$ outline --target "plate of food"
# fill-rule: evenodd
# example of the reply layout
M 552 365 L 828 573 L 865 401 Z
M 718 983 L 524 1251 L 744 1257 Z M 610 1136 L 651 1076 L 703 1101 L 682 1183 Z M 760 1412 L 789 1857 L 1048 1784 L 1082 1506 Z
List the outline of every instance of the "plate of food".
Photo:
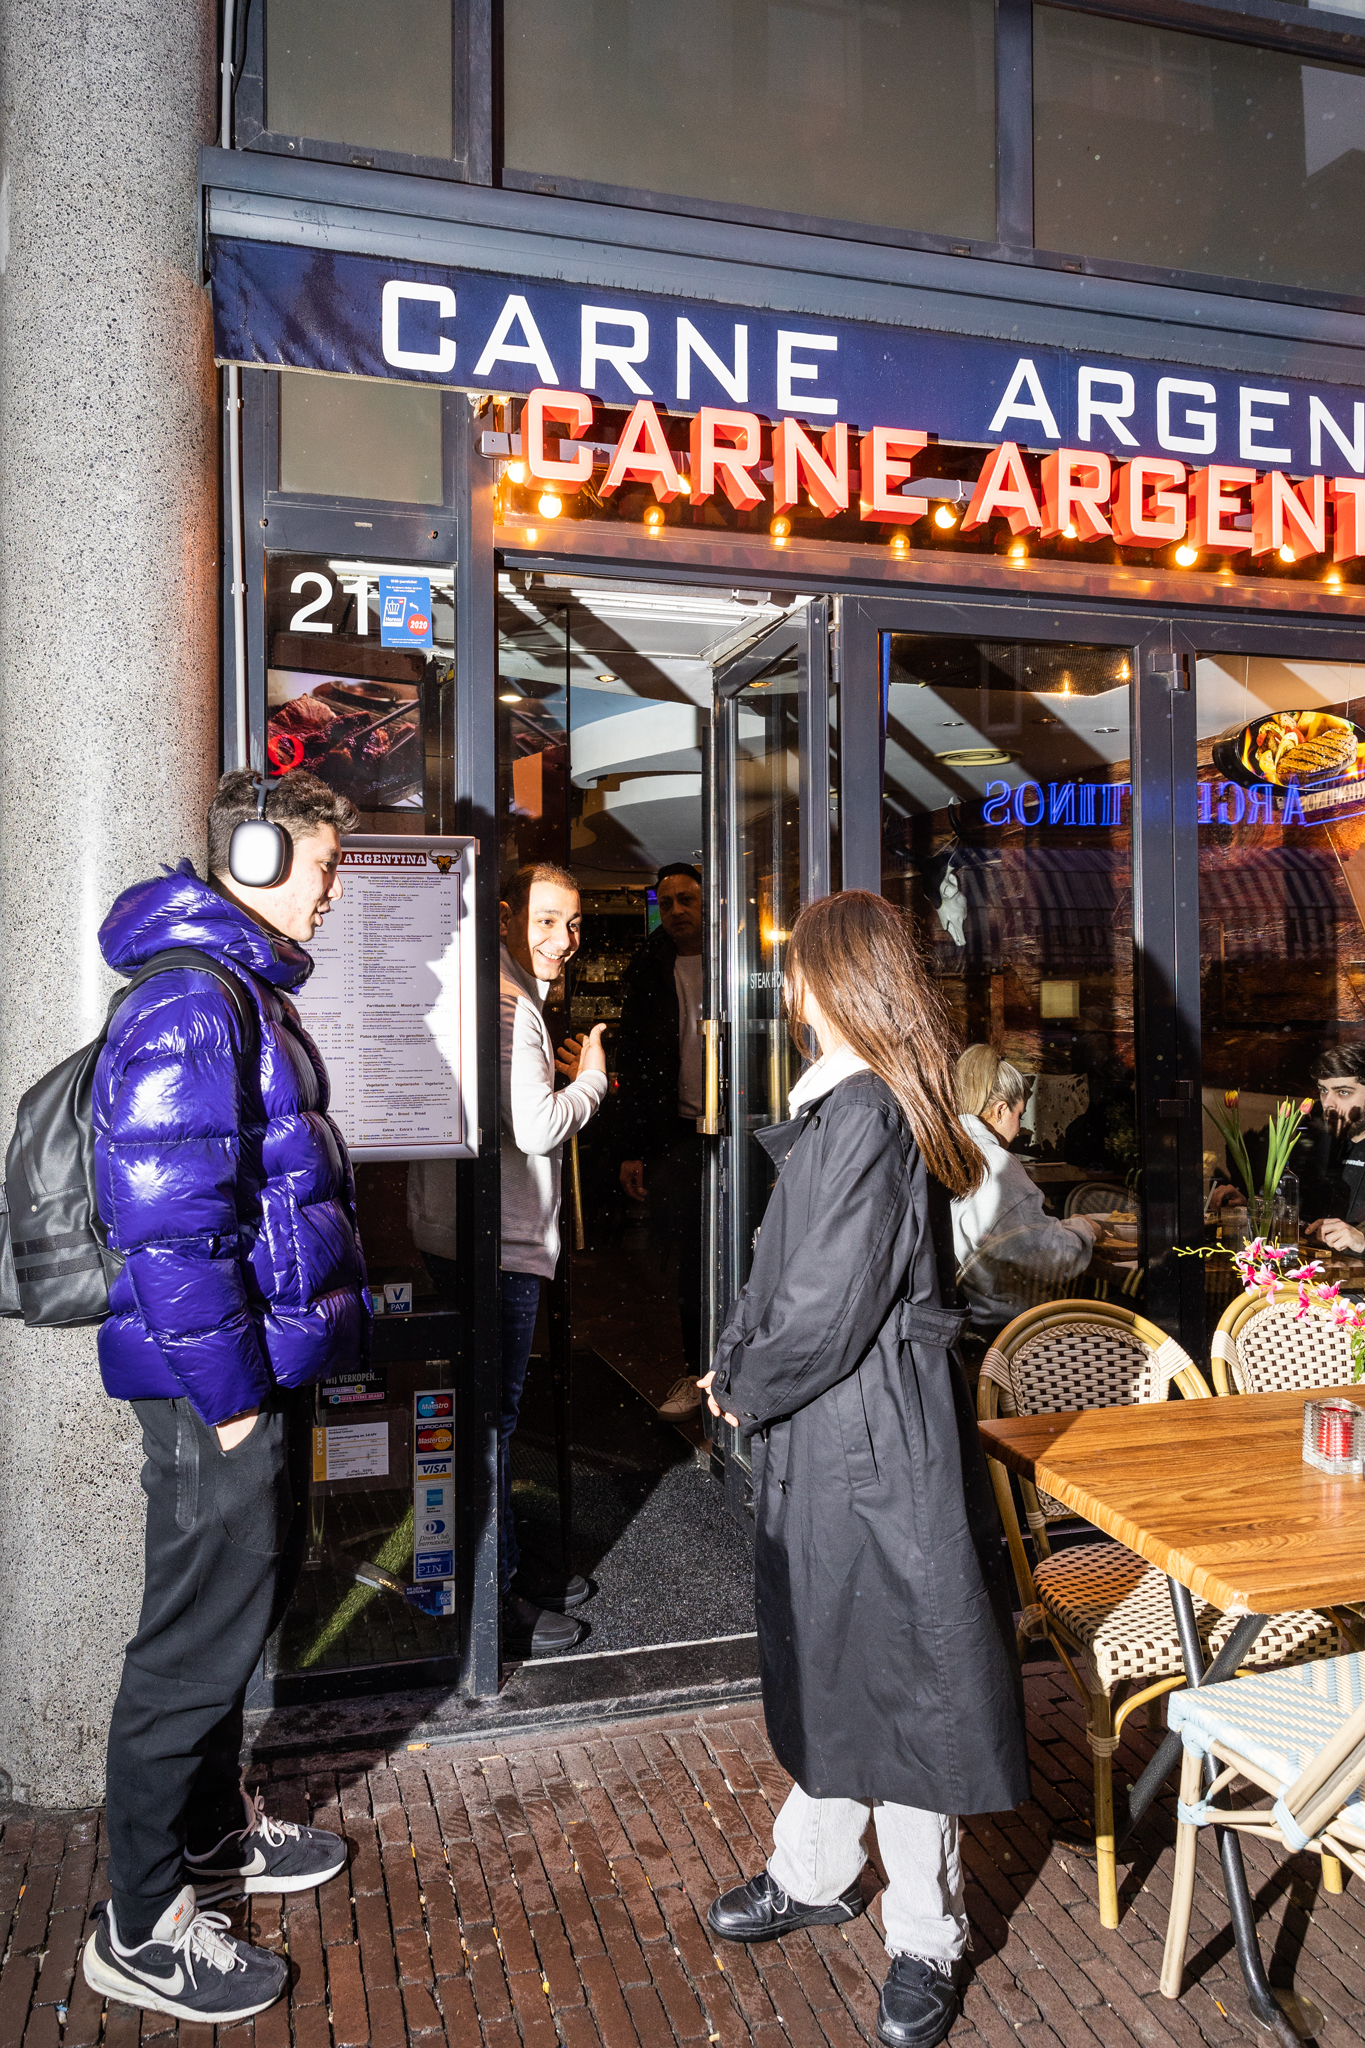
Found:
M 1215 743 L 1212 763 L 1221 774 L 1244 785 L 1263 784 L 1308 787 L 1365 777 L 1365 725 L 1327 710 L 1284 710 L 1262 717 Z

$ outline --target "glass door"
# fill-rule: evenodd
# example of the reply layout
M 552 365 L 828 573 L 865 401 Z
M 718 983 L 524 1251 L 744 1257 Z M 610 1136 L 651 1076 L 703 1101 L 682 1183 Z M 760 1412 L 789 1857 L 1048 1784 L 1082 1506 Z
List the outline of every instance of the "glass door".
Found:
M 708 936 L 708 982 L 716 1085 L 706 1267 L 712 1342 L 748 1276 L 755 1237 L 773 1185 L 774 1170 L 753 1137 L 757 1131 L 787 1118 L 789 1089 L 802 1063 L 782 1013 L 782 983 L 786 941 L 801 905 L 829 887 L 829 787 L 826 690 L 829 607 L 812 599 L 717 671 L 710 757 L 714 893 Z M 724 1426 L 728 1496 L 741 1506 L 748 1448 Z
M 901 631 L 887 618 L 864 643 L 863 661 L 875 650 L 880 680 L 880 890 L 910 918 L 957 1030 L 959 1111 L 993 1166 L 986 1195 L 954 1211 L 954 1254 L 978 1359 L 998 1330 L 1035 1303 L 1058 1298 L 1106 1298 L 1143 1311 L 1154 1254 L 1142 1137 L 1144 1089 L 1134 883 L 1141 787 L 1134 681 L 1140 655 L 1129 636 L 1104 638 L 1049 619 L 1057 638 L 1012 637 L 998 614 L 974 634 L 936 630 L 936 619 L 909 614 Z

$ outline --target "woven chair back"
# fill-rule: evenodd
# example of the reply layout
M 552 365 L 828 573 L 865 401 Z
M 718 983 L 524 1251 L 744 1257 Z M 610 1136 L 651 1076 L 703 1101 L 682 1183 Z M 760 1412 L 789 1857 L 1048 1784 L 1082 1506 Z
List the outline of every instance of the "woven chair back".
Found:
M 1128 1210 L 1132 1205 L 1132 1199 L 1125 1187 L 1110 1183 L 1080 1182 L 1073 1187 L 1066 1198 L 1063 1209 L 1063 1216 L 1102 1214 Z
M 996 1339 L 983 1364 L 982 1377 L 999 1387 L 1005 1411 L 1025 1415 L 1165 1401 L 1174 1377 L 1197 1378 L 1190 1359 L 1177 1343 L 1132 1313 L 1113 1306 L 1100 1313 L 1086 1301 L 1070 1301 L 1019 1318 Z M 1039 1489 L 1037 1506 L 1044 1520 L 1073 1519 L 1072 1511 Z
M 1221 1319 L 1211 1347 L 1216 1369 L 1220 1360 L 1230 1373 L 1238 1392 L 1267 1393 L 1349 1384 L 1352 1372 L 1350 1333 L 1334 1324 L 1330 1310 L 1315 1305 L 1302 1312 L 1296 1288 L 1286 1286 L 1271 1300 L 1253 1293 L 1239 1297 Z

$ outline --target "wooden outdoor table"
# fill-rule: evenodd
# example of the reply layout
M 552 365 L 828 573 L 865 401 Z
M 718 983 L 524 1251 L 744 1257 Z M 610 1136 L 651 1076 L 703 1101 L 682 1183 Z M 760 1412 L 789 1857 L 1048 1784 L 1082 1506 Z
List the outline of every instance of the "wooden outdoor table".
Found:
M 1365 1598 L 1365 1478 L 1331 1478 L 1302 1462 L 1303 1391 L 989 1419 L 979 1425 L 987 1452 L 1166 1574 L 1190 1686 L 1231 1677 L 1271 1614 Z M 1257 1944 L 1239 1844 L 1233 1831 L 1217 1830 L 1225 1882 L 1247 1993 L 1256 2016 L 1290 2048 L 1296 2038 L 1269 1988 Z M 1129 1797 L 1130 1826 L 1143 1812 L 1179 1757 L 1180 1735 L 1168 1734 Z M 1191 1594 L 1242 1619 L 1206 1671 Z M 1315 1389 L 1310 1398 L 1344 1397 L 1365 1405 L 1365 1386 Z

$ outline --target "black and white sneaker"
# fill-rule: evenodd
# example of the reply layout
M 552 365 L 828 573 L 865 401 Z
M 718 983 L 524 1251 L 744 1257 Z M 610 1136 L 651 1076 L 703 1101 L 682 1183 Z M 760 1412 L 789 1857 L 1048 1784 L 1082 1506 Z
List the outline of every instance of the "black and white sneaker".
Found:
M 311 1889 L 336 1876 L 347 1864 L 347 1845 L 341 1837 L 324 1830 L 277 1820 L 265 1814 L 263 1796 L 243 1794 L 247 1825 L 227 1835 L 206 1853 L 184 1855 L 185 1868 L 200 1900 L 215 1900 L 238 1894 L 285 1894 Z
M 103 1905 L 82 1957 L 85 1982 L 98 1994 L 137 2007 L 212 2026 L 246 2020 L 270 2007 L 285 1991 L 290 1973 L 285 1958 L 230 1937 L 225 1914 L 198 1912 L 194 1887 L 188 1884 L 158 1920 L 148 1941 L 129 1947 L 118 1940 L 112 1901 Z

